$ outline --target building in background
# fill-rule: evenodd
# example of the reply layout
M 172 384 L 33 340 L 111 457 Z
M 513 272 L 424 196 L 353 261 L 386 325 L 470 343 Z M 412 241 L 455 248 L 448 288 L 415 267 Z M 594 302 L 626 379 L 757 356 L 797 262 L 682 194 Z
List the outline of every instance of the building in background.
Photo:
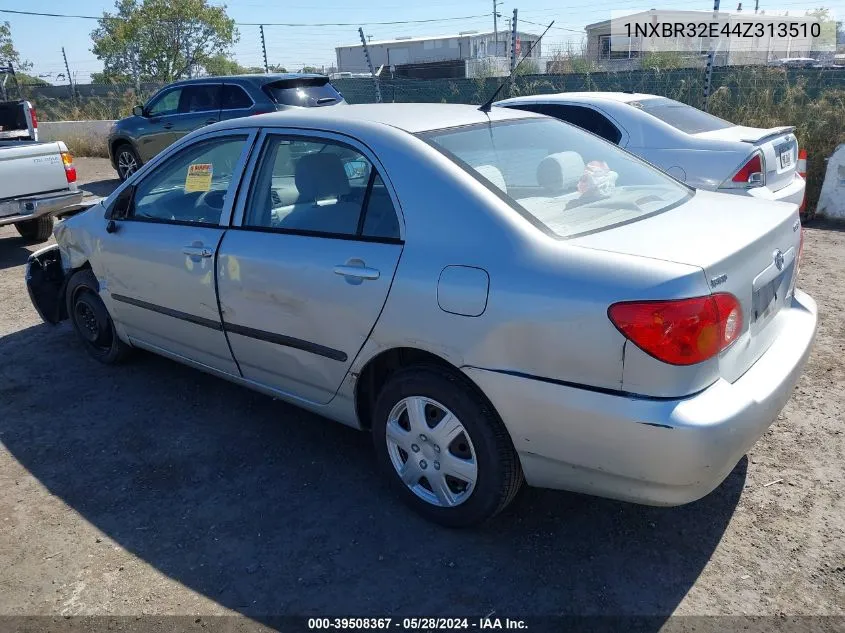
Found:
M 375 70 L 384 65 L 383 76 L 432 79 L 437 78 L 467 76 L 467 61 L 497 59 L 504 61 L 494 66 L 506 68 L 511 47 L 510 32 L 503 30 L 497 33 L 492 32 L 465 31 L 452 35 L 417 37 L 408 36 L 387 40 L 375 40 L 368 42 L 369 53 Z M 369 73 L 362 44 L 336 47 L 338 73 Z M 527 52 L 529 47 L 538 40 L 539 35 L 523 32 L 517 32 L 516 48 L 518 57 Z M 539 59 L 541 44 L 536 44 L 532 50 L 530 57 Z
M 625 36 L 627 23 L 691 23 L 712 22 L 713 11 L 661 11 L 651 10 L 623 16 L 616 16 L 611 19 L 587 25 L 585 29 L 587 36 L 586 56 L 605 70 L 623 70 L 640 68 L 642 56 L 647 53 L 648 45 L 642 38 Z M 761 37 L 738 38 L 732 37 L 720 37 L 713 64 L 720 66 L 753 65 L 766 65 L 784 58 L 799 58 L 818 57 L 825 44 L 811 36 L 801 37 L 774 38 L 765 36 Z M 719 12 L 718 17 L 719 24 L 728 28 L 739 27 L 739 22 L 770 23 L 776 24 L 782 22 L 811 24 L 815 19 L 803 16 L 785 16 L 748 12 Z M 678 42 L 676 53 L 682 64 L 692 67 L 704 65 L 710 44 L 707 38 L 692 40 L 686 38 Z

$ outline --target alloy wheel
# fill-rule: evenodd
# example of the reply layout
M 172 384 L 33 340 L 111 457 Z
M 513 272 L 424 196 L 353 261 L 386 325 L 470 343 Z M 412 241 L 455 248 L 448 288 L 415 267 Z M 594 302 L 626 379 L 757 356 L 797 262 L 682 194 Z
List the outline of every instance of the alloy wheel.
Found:
M 138 168 L 138 164 L 134 155 L 128 149 L 123 151 L 118 154 L 118 170 L 122 178 L 125 179 L 129 178 Z

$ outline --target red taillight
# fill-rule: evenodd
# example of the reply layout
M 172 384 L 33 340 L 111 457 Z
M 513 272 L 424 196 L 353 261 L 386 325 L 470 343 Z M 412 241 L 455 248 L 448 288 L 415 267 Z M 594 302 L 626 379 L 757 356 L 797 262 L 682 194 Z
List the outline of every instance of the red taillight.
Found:
M 66 174 L 66 178 L 68 183 L 74 183 L 77 179 L 77 173 L 73 161 L 72 155 L 67 152 L 62 152 L 61 155 L 62 160 Z
M 622 302 L 611 305 L 607 315 L 624 336 L 644 351 L 659 360 L 674 365 L 690 365 L 702 362 L 714 356 L 732 344 L 740 335 L 742 328 L 742 310 L 736 297 L 726 293 L 719 293 L 710 296 L 662 301 Z
M 30 115 L 33 129 L 37 129 L 38 127 L 38 123 L 36 111 L 34 107 L 30 107 L 29 110 Z
M 750 187 L 763 186 L 765 183 L 765 174 L 761 154 L 757 152 L 741 167 L 731 179 L 731 182 L 741 186 Z

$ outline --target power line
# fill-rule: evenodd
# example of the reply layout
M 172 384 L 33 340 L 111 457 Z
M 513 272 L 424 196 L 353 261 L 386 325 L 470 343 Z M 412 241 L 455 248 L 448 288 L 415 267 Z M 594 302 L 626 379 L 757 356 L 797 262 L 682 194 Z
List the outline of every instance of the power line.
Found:
M 331 23 L 281 23 L 261 22 L 246 23 L 236 22 L 236 26 L 270 26 L 303 27 L 346 26 L 415 24 L 454 21 L 482 18 L 487 18 L 486 14 L 445 18 L 436 18 L 417 20 L 410 20 L 367 22 Z M 4 9 L 0 9 L 0 13 L 4 13 L 29 16 L 97 20 L 105 20 L 109 19 L 118 20 L 124 19 L 117 16 L 96 16 L 73 14 L 60 14 Z

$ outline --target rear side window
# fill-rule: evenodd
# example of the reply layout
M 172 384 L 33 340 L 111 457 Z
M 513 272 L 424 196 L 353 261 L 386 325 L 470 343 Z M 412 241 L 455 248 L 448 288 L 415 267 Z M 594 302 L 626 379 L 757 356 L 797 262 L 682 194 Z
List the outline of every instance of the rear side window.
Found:
M 252 107 L 253 103 L 251 99 L 244 90 L 240 86 L 232 85 L 224 85 L 222 95 L 222 109 L 226 110 L 239 109 L 246 109 Z
M 276 104 L 290 106 L 313 107 L 332 105 L 342 100 L 342 96 L 325 77 L 317 77 L 313 78 L 301 78 L 277 81 L 264 86 L 264 90 Z
M 631 106 L 636 107 L 675 128 L 685 133 L 692 134 L 707 132 L 732 127 L 734 124 L 693 107 L 667 98 L 656 98 L 629 102 Z
M 243 226 L 334 236 L 358 236 L 393 239 L 399 239 L 399 226 L 393 204 L 382 180 L 366 157 L 347 145 L 325 140 L 271 136 L 267 140 L 248 202 Z
M 611 121 L 599 112 L 590 108 L 570 105 L 552 105 L 549 114 L 555 117 L 591 132 L 617 145 L 621 138 L 621 133 Z
M 182 97 L 179 108 L 179 113 L 206 112 L 220 110 L 220 90 L 221 86 L 218 84 L 199 84 L 185 87 L 182 92 Z
M 508 107 L 533 112 L 553 117 L 574 125 L 593 133 L 617 145 L 621 138 L 621 133 L 615 125 L 606 117 L 595 110 L 579 106 L 556 104 L 520 104 Z

